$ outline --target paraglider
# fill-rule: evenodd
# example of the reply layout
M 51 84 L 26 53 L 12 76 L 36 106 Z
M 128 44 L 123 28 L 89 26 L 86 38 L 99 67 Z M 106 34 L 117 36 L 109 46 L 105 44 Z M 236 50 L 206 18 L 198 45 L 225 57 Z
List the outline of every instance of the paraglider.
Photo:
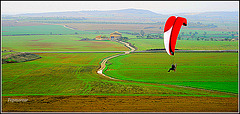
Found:
M 176 64 L 174 65 L 173 63 L 172 66 L 168 71 L 169 73 L 172 69 L 175 73 L 176 69 Z
M 187 26 L 187 22 L 186 18 L 174 16 L 172 16 L 168 18 L 165 24 L 164 31 L 164 43 L 166 51 L 170 56 L 174 57 L 175 47 L 177 40 L 178 35 L 182 25 L 185 26 Z M 169 69 L 169 73 L 171 69 L 175 71 L 176 67 L 173 61 L 172 68 Z

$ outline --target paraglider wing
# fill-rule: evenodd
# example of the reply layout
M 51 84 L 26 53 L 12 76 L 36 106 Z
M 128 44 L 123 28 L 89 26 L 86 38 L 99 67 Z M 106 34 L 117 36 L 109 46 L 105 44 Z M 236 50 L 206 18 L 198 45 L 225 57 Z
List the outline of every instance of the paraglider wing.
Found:
M 173 16 L 169 17 L 165 24 L 164 31 L 164 43 L 166 51 L 169 55 L 174 55 L 176 42 L 177 40 L 178 35 L 182 25 L 187 26 L 187 21 L 186 19 L 181 17 L 180 17 Z

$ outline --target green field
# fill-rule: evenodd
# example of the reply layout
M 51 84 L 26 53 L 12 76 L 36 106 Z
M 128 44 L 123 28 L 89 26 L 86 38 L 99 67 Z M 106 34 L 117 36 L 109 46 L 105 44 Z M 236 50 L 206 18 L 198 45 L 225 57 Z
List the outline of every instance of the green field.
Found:
M 209 31 L 203 30 L 199 30 L 185 29 L 184 28 L 180 30 L 179 34 L 181 34 L 181 32 L 185 32 L 184 33 L 189 35 L 189 32 L 195 33 L 196 32 L 201 35 L 205 33 L 203 32 L 207 32 L 207 34 L 226 34 L 229 32 L 227 31 L 211 31 L 207 30 Z
M 22 52 L 26 51 L 27 52 L 47 51 L 125 51 L 130 50 L 121 44 L 113 41 L 98 41 L 94 40 L 88 41 L 79 41 L 82 39 L 88 37 L 88 35 L 28 35 L 26 36 L 3 36 L 2 39 L 2 49 L 5 50 L 10 50 Z
M 206 91 L 200 91 L 192 89 L 183 89 L 178 87 L 155 84 L 136 83 L 132 82 L 118 81 L 113 81 L 103 77 L 97 74 L 96 71 L 99 67 L 101 61 L 103 58 L 116 54 L 101 53 L 95 54 L 91 53 L 81 54 L 60 54 L 39 54 L 43 58 L 32 61 L 20 63 L 4 64 L 2 66 L 2 96 L 13 96 L 36 95 L 107 95 L 136 96 L 140 95 L 161 96 L 208 96 L 227 97 L 231 97 L 231 95 L 215 93 Z
M 53 53 L 38 54 L 43 58 L 37 60 L 19 63 L 2 64 L 2 90 L 3 96 L 43 95 L 118 95 L 135 96 L 139 95 L 148 96 L 202 96 L 225 97 L 232 97 L 230 95 L 208 91 L 201 91 L 193 89 L 174 86 L 173 85 L 187 86 L 233 93 L 238 93 L 238 74 L 237 53 L 176 53 L 175 61 L 178 63 L 177 72 L 166 73 L 172 63 L 172 59 L 165 53 L 135 53 L 114 58 L 107 62 L 108 65 L 105 74 L 112 77 L 124 80 L 126 81 L 113 81 L 95 73 L 100 66 L 100 62 L 105 58 L 112 55 L 116 55 L 118 53 L 63 53 L 59 54 Z M 101 41 L 91 40 L 99 35 L 106 35 L 108 38 L 110 33 L 114 31 L 110 30 L 101 30 L 97 32 L 96 30 L 82 31 L 74 30 L 66 28 L 61 25 L 40 25 L 36 26 L 14 26 L 2 27 L 3 35 L 11 35 L 9 36 L 2 36 L 2 50 L 11 50 L 21 52 L 32 52 L 71 51 L 125 51 L 130 50 L 122 44 L 112 41 Z M 176 49 L 189 50 L 234 50 L 238 49 L 238 42 L 220 41 L 204 41 L 182 40 L 177 41 Z M 135 35 L 123 34 L 123 37 L 134 38 L 127 40 L 139 49 L 137 51 L 152 49 L 164 49 L 163 39 L 137 39 Z M 225 34 L 220 31 L 217 32 L 209 31 L 208 34 Z M 15 52 L 6 52 L 1 55 L 11 54 Z M 89 38 L 90 40 L 82 41 L 83 38 Z M 203 34 L 203 31 L 196 31 L 200 34 Z M 121 32 L 132 32 L 127 30 Z M 186 34 L 190 30 L 185 30 Z
M 52 34 L 75 34 L 76 31 L 79 34 L 90 34 L 93 32 L 88 32 L 84 31 L 74 30 L 63 27 L 65 26 L 59 25 L 39 25 L 37 26 L 6 26 L 2 27 L 2 35 L 13 35 L 30 34 L 43 34 L 47 35 Z
M 134 53 L 127 55 L 111 59 L 109 62 L 108 69 L 104 72 L 108 76 L 123 80 L 130 80 L 134 81 L 164 84 L 179 85 L 187 86 L 206 89 L 211 90 L 215 90 L 233 93 L 238 93 L 238 53 L 176 53 L 175 57 L 175 61 L 177 64 L 177 68 L 176 72 L 167 72 L 171 65 L 174 57 L 171 57 L 165 53 Z
M 184 40 L 178 40 L 176 45 L 176 49 L 189 50 L 237 50 L 238 48 L 238 42 L 220 41 L 202 41 Z M 131 43 L 139 49 L 136 51 L 140 51 L 152 49 L 165 49 L 164 44 L 164 40 L 162 39 L 132 39 L 127 41 Z
M 239 33 L 235 31 L 218 31 L 202 30 L 197 30 L 185 29 L 181 29 L 180 33 L 179 31 L 179 36 L 180 36 L 186 40 L 186 38 L 187 36 L 190 40 L 197 40 L 197 38 L 202 37 L 207 39 L 214 38 L 214 40 L 217 39 L 215 40 L 222 38 L 228 38 L 230 39 L 235 38 L 238 36 L 234 36 L 230 35 L 233 34 L 237 35 Z M 193 39 L 190 36 L 196 32 L 198 34 L 195 34 Z M 182 35 L 182 32 L 184 32 L 184 35 Z M 189 33 L 192 32 L 191 34 Z M 205 35 L 203 34 L 206 33 Z
M 3 26 L 2 29 L 2 35 L 48 35 L 52 34 L 68 35 L 80 34 L 82 37 L 87 38 L 93 39 L 94 38 L 99 35 L 107 35 L 105 36 L 109 37 L 110 33 L 114 32 L 114 30 L 87 30 L 83 31 L 66 28 L 62 25 L 38 25 L 36 26 Z M 134 35 L 125 34 L 123 33 L 122 35 L 123 37 L 136 38 L 136 36 Z M 132 32 L 130 31 L 125 31 L 121 30 L 123 31 L 118 31 L 120 32 Z

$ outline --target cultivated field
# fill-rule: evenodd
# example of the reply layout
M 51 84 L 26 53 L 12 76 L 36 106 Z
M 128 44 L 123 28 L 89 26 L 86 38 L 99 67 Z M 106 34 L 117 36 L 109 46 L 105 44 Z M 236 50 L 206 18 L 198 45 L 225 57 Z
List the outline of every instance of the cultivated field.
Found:
M 227 98 L 219 97 L 193 97 L 189 96 L 185 97 L 165 96 L 104 96 L 100 95 L 94 96 L 96 95 L 90 96 L 78 96 L 80 95 L 72 96 L 52 96 L 19 96 L 3 97 L 3 112 L 9 112 L 7 111 L 16 112 L 23 112 L 27 111 L 34 112 L 60 112 L 58 111 L 65 112 L 238 112 L 238 102 L 237 97 L 231 97 Z M 13 102 L 8 102 L 9 97 L 11 99 L 28 99 L 28 101 L 23 103 Z
M 233 42 L 235 41 L 202 41 L 184 40 L 178 40 L 176 44 L 176 49 L 187 50 L 237 50 L 238 48 L 238 43 L 237 41 Z M 137 51 L 140 51 L 152 49 L 165 49 L 164 44 L 164 43 L 163 39 L 132 39 L 128 41 L 138 48 Z
M 180 85 L 201 88 L 209 90 L 214 90 L 227 92 L 234 93 L 238 94 L 238 53 L 176 53 L 175 57 L 175 61 L 177 64 L 177 68 L 176 72 L 167 72 L 169 68 L 170 68 L 174 58 L 169 56 L 165 53 L 133 53 L 133 54 L 122 56 L 115 58 L 111 59 L 109 62 L 108 68 L 105 72 L 105 74 L 116 79 L 127 80 L 142 82 L 155 83 L 163 84 Z
M 44 23 L 40 23 L 25 21 L 18 21 L 14 19 L 10 19 L 6 20 L 7 19 L 2 19 L 2 27 L 5 28 L 3 27 L 17 26 L 31 26 L 46 25 L 52 25 L 50 24 Z
M 110 56 L 116 55 L 121 53 L 36 53 L 43 58 L 32 61 L 17 63 L 2 64 L 2 80 L 3 112 L 238 112 L 238 53 L 175 53 L 175 61 L 177 64 L 177 68 L 176 72 L 167 72 L 174 59 L 165 53 L 132 53 L 114 58 L 107 61 L 107 66 L 103 73 L 109 76 L 121 80 L 112 80 L 96 73 L 100 67 L 101 61 Z M 110 33 L 115 31 L 124 32 L 121 36 L 129 38 L 128 42 L 137 47 L 139 51 L 153 49 L 164 49 L 163 39 L 136 39 L 139 38 L 146 38 L 149 33 L 159 34 L 163 32 L 163 25 L 143 23 L 145 24 L 107 24 L 85 23 L 65 23 L 68 22 L 75 22 L 75 20 L 65 20 L 61 23 L 62 20 L 39 20 L 42 22 L 55 22 L 55 25 L 43 23 L 37 23 L 29 22 L 34 20 L 21 21 L 11 20 L 5 20 L 2 29 L 3 36 L 2 37 L 2 50 L 6 50 L 3 55 L 10 54 L 9 50 L 20 52 L 46 52 L 67 51 L 71 52 L 80 51 L 128 51 L 129 49 L 122 44 L 112 41 L 97 41 L 92 39 L 99 35 L 105 35 L 109 37 Z M 189 40 L 178 40 L 176 49 L 189 50 L 234 50 L 238 49 L 238 41 L 199 41 L 190 38 Z M 202 34 L 207 31 L 206 38 L 210 39 L 211 37 L 218 38 L 222 37 L 231 38 L 235 38 L 236 36 L 231 37 L 228 32 L 218 28 L 213 28 L 201 30 L 189 29 L 190 28 L 180 30 L 186 34 L 181 38 L 188 38 L 191 36 L 188 32 L 198 32 L 195 37 L 206 37 Z M 28 99 L 28 102 L 12 102 L 8 99 Z M 142 29 L 146 34 L 142 37 L 130 33 L 140 33 Z
M 90 36 L 88 35 L 31 35 L 27 36 L 3 36 L 2 39 L 2 49 L 5 50 L 21 51 L 22 52 L 26 51 L 27 52 L 47 51 L 125 51 L 129 50 L 129 49 L 122 45 L 116 42 L 110 41 L 92 41 L 94 40 L 88 41 L 81 41 L 81 39 L 88 37 Z
M 178 86 L 153 83 L 135 82 L 139 80 L 129 81 L 114 81 L 97 74 L 96 72 L 102 59 L 108 56 L 115 55 L 114 53 L 110 54 L 104 53 L 93 54 L 95 53 L 73 54 L 69 53 L 65 54 L 50 54 L 43 53 L 39 55 L 43 58 L 32 61 L 21 63 L 7 64 L 3 64 L 3 78 L 2 80 L 3 84 L 2 88 L 3 92 L 3 112 L 237 112 L 237 95 L 234 94 L 216 91 L 212 91 L 190 88 L 186 88 Z M 12 102 L 8 99 L 27 99 L 27 102 Z M 139 76 L 139 79 L 148 78 Z M 123 70 L 119 69 L 119 71 L 126 72 Z M 147 66 L 150 68 L 155 66 Z M 130 68 L 129 70 L 135 71 Z M 116 63 L 112 63 L 113 66 Z M 151 78 L 155 78 L 152 75 Z
M 86 34 L 88 33 L 89 34 L 92 32 L 81 31 L 69 29 L 64 27 L 65 26 L 59 25 L 37 25 L 35 26 L 7 26 L 3 27 L 2 32 L 3 30 L 3 34 L 1 35 L 21 35 L 42 34 L 47 34 L 45 35 L 54 34 L 74 34 L 76 33 L 81 34 L 85 33 Z
M 102 59 L 108 56 L 114 55 L 114 53 L 110 54 L 105 53 L 93 54 L 95 53 L 75 54 L 48 54 L 38 54 L 43 58 L 32 61 L 20 63 L 8 64 L 3 64 L 2 67 L 2 80 L 3 84 L 2 88 L 3 92 L 3 96 L 17 96 L 40 95 L 112 95 L 135 96 L 141 96 L 145 95 L 156 96 L 211 96 L 228 97 L 233 95 L 231 95 L 218 92 L 204 91 L 188 88 L 182 89 L 184 88 L 168 85 L 157 84 L 151 83 L 142 83 L 127 81 L 113 81 L 107 78 L 101 76 L 96 73 Z
M 86 31 L 84 30 L 89 31 L 103 31 L 107 30 L 116 31 L 127 31 L 138 32 L 138 33 L 142 30 L 143 30 L 147 33 L 162 33 L 163 31 L 163 25 L 153 24 L 97 24 L 81 23 L 71 23 L 67 24 L 64 25 L 66 25 L 77 30 Z M 160 28 L 161 26 L 161 30 Z

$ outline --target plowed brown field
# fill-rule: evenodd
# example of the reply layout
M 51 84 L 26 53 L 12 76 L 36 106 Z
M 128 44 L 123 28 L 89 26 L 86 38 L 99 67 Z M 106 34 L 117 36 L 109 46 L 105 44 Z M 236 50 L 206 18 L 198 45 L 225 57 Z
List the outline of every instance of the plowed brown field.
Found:
M 2 99 L 2 111 L 5 112 L 238 112 L 238 97 L 230 97 L 226 98 L 220 97 L 202 97 L 180 96 L 182 97 L 176 96 L 170 96 L 172 97 L 164 96 L 113 96 L 91 95 L 78 95 L 74 96 L 4 96 Z M 7 98 L 16 99 L 28 99 L 28 102 L 9 102 Z

